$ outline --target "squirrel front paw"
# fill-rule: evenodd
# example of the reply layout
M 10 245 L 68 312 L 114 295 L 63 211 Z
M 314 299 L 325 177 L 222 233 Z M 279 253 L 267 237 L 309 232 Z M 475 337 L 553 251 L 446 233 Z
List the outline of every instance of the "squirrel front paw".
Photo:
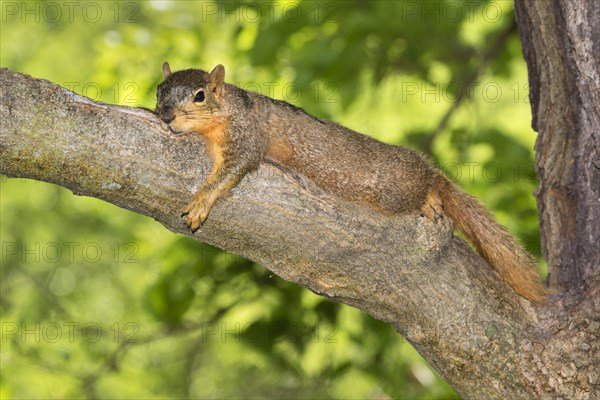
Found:
M 187 215 L 187 225 L 194 233 L 203 224 L 207 217 L 210 209 L 210 204 L 204 196 L 200 195 L 195 197 L 188 205 L 185 209 L 181 216 Z

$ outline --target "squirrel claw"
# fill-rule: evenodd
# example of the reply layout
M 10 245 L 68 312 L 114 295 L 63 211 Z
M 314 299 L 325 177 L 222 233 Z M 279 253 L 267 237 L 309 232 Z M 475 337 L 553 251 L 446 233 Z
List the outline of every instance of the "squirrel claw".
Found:
M 200 228 L 201 224 L 200 219 L 198 218 L 193 218 L 189 216 L 188 217 L 186 222 L 186 226 L 190 229 L 192 233 L 194 233 Z
M 198 230 L 206 219 L 208 214 L 206 207 L 203 202 L 195 200 L 188 205 L 182 214 L 182 217 L 187 215 L 187 219 L 186 224 L 189 229 L 194 233 Z
M 197 217 L 198 218 L 188 218 L 187 227 L 192 231 L 190 232 L 194 233 L 199 229 L 202 224 L 202 223 L 201 219 Z

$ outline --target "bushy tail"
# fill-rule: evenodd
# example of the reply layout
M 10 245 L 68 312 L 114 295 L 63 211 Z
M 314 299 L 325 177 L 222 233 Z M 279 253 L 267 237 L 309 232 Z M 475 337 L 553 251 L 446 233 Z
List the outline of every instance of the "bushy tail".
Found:
M 473 244 L 478 252 L 519 295 L 537 303 L 542 302 L 544 298 L 544 289 L 541 283 L 538 269 L 532 256 L 527 253 L 510 234 L 507 230 L 497 223 L 491 213 L 475 198 L 464 192 L 444 176 L 440 175 L 440 195 L 444 209 L 444 213 L 452 219 L 456 228 L 462 232 Z

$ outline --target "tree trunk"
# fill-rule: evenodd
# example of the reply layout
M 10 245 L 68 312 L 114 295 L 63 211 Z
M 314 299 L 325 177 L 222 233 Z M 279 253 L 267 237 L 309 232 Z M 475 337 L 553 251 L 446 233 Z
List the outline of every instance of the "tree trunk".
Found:
M 540 187 L 537 192 L 544 255 L 552 269 L 552 283 L 557 289 L 579 295 L 597 279 L 600 256 L 598 233 L 600 229 L 600 4 L 597 0 L 581 1 L 554 1 L 532 2 L 517 0 L 516 9 L 525 58 L 528 66 L 534 129 L 539 132 L 536 148 L 536 161 Z
M 530 68 L 534 114 L 541 134 L 538 144 L 541 187 L 539 193 L 545 250 L 559 293 L 538 307 L 517 296 L 464 242 L 454 236 L 447 220 L 435 224 L 415 214 L 388 217 L 305 187 L 292 176 L 267 163 L 245 178 L 229 198 L 218 201 L 205 225 L 194 235 L 199 239 L 258 262 L 280 276 L 320 294 L 358 308 L 386 322 L 407 338 L 432 366 L 465 398 L 592 398 L 600 396 L 600 296 L 594 282 L 598 282 L 599 176 L 598 147 L 599 107 L 598 60 L 593 58 L 592 46 L 599 47 L 598 37 L 592 38 L 593 10 L 544 2 L 517 2 L 519 23 Z M 210 170 L 200 137 L 175 138 L 161 129 L 155 116 L 142 110 L 93 102 L 48 82 L 2 69 L 0 73 L 0 136 L 1 172 L 9 176 L 31 178 L 60 184 L 79 194 L 97 197 L 156 219 L 173 232 L 189 234 L 179 214 Z
M 598 347 L 600 336 L 600 156 L 600 4 L 597 0 L 541 1 L 516 0 L 515 8 L 524 54 L 528 67 L 533 128 L 540 133 L 536 143 L 536 165 L 540 185 L 536 192 L 539 207 L 543 254 L 547 261 L 551 275 L 550 284 L 560 295 L 553 307 L 540 314 L 541 320 L 549 329 L 550 339 L 540 350 L 540 359 L 545 365 L 540 371 L 540 386 L 551 396 L 567 398 L 600 398 L 600 354 Z

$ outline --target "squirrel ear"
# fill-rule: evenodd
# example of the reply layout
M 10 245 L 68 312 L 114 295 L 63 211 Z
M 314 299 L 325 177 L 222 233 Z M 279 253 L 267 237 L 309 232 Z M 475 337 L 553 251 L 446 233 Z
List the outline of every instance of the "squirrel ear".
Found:
M 167 79 L 170 74 L 171 74 L 171 70 L 169 65 L 168 62 L 165 61 L 162 66 L 163 78 L 166 79 Z
M 223 82 L 224 84 L 225 69 L 223 65 L 219 64 L 211 71 L 210 76 L 210 87 L 213 92 L 220 94 Z

